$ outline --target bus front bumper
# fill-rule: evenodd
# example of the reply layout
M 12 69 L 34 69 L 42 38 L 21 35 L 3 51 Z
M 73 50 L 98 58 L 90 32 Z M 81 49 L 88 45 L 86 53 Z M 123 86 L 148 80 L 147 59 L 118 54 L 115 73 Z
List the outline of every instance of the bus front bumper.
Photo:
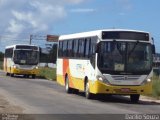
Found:
M 94 94 L 112 94 L 127 95 L 134 94 L 147 95 L 152 93 L 152 82 L 146 83 L 145 85 L 137 86 L 119 86 L 109 85 L 104 83 L 97 80 L 98 81 L 92 82 L 90 80 L 90 92 Z
M 13 68 L 11 71 L 11 73 L 15 74 L 24 75 L 37 75 L 39 72 L 39 70 L 35 68 L 30 70 L 22 69 Z

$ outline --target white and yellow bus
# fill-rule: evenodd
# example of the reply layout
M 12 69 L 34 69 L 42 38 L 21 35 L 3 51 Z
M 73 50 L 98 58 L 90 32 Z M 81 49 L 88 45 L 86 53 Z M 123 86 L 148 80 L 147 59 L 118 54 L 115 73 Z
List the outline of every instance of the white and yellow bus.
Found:
M 34 45 L 17 44 L 17 45 L 8 46 L 5 48 L 4 65 L 4 70 L 6 73 L 6 75 L 10 75 L 12 78 L 15 75 L 24 75 L 24 77 L 29 77 L 31 74 L 32 78 L 36 78 L 35 77 L 38 73 L 39 56 L 39 47 Z
M 105 30 L 100 30 L 81 33 L 72 34 L 68 35 L 63 35 L 59 37 L 58 55 L 57 64 L 57 82 L 65 86 L 67 94 L 73 91 L 73 90 L 77 90 L 84 91 L 86 98 L 90 98 L 96 94 L 107 94 L 130 95 L 131 102 L 138 102 L 140 95 L 145 94 L 151 94 L 152 90 L 152 80 L 151 80 L 153 72 L 152 68 L 153 54 L 155 53 L 155 49 L 154 45 L 153 40 L 148 32 L 134 30 L 116 29 L 107 29 Z

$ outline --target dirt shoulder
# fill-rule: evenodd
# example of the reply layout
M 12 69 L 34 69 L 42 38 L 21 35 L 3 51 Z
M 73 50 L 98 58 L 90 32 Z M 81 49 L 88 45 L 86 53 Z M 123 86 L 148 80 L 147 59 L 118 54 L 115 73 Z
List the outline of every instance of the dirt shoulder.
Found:
M 23 112 L 23 108 L 22 108 L 18 106 L 12 105 L 8 102 L 4 96 L 0 95 L 0 113 L 5 113 L 18 114 L 22 114 Z
M 160 100 L 156 100 L 158 99 L 152 97 L 144 96 L 141 95 L 140 100 L 142 101 L 149 102 L 160 103 Z

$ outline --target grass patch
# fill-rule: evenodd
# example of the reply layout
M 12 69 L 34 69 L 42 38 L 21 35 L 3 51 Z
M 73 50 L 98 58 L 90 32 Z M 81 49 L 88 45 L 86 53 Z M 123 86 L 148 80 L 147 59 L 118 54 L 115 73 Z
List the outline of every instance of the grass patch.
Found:
M 152 97 L 154 97 L 158 99 L 160 99 L 160 80 L 159 76 L 158 76 L 154 74 L 153 79 L 153 84 Z
M 44 78 L 55 81 L 56 79 L 56 69 L 54 68 L 42 67 L 44 68 L 40 68 L 39 74 L 37 76 L 41 78 Z
M 0 69 L 3 70 L 3 61 L 0 61 Z

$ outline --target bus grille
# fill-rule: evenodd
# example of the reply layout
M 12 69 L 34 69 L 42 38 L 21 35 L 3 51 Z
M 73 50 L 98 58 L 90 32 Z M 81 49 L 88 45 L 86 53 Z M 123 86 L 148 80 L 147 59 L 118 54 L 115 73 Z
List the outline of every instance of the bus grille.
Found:
M 128 81 L 133 80 L 137 80 L 142 76 L 138 75 L 114 75 L 111 77 L 115 80 L 130 80 Z
M 25 65 L 19 65 L 19 68 L 22 69 L 29 70 L 33 69 L 33 66 Z

